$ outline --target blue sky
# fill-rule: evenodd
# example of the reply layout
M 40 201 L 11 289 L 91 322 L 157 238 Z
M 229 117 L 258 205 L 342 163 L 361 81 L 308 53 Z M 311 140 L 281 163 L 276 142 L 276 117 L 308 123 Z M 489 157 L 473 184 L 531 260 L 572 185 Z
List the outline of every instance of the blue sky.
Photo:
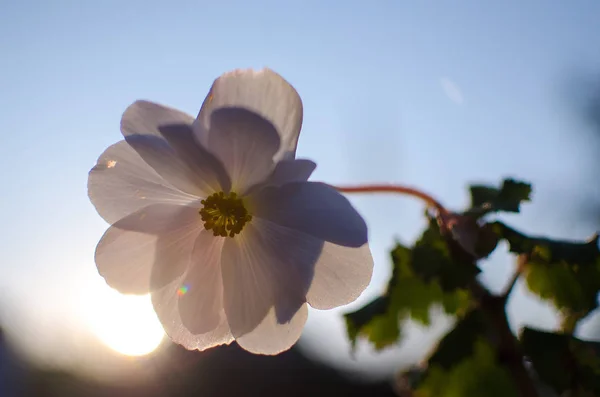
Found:
M 269 66 L 294 84 L 304 101 L 305 120 L 297 154 L 319 163 L 313 179 L 331 183 L 396 182 L 421 187 L 451 207 L 467 204 L 466 184 L 475 180 L 494 183 L 509 174 L 535 182 L 535 199 L 513 223 L 532 232 L 561 236 L 587 237 L 594 231 L 568 221 L 570 206 L 561 205 L 560 196 L 585 184 L 584 159 L 592 153 L 572 136 L 586 127 L 567 100 L 565 90 L 574 75 L 600 71 L 600 53 L 598 49 L 600 2 L 582 0 L 569 2 L 529 1 L 478 2 L 466 1 L 229 1 L 40 1 L 0 2 L 0 166 L 3 182 L 0 241 L 0 316 L 2 325 L 20 334 L 21 343 L 41 349 L 35 341 L 52 341 L 53 346 L 69 345 L 73 330 L 86 334 L 74 308 L 83 293 L 102 284 L 93 262 L 94 247 L 106 227 L 86 198 L 87 173 L 103 149 L 121 138 L 118 124 L 124 108 L 136 99 L 149 99 L 196 114 L 214 78 L 232 68 Z M 389 274 L 388 251 L 396 239 L 412 241 L 423 226 L 421 205 L 405 198 L 355 197 L 353 201 L 368 220 L 376 269 L 374 280 L 361 302 L 380 292 Z M 311 314 L 305 348 L 333 339 L 327 360 L 347 358 L 338 311 Z M 554 324 L 549 310 L 518 293 L 513 314 L 516 323 L 526 321 L 548 326 Z M 505 256 L 486 264 L 485 281 L 498 289 L 510 271 Z M 357 367 L 379 360 L 367 352 L 353 362 L 343 359 L 346 366 Z M 404 349 L 383 355 L 398 363 L 416 355 Z M 426 338 L 416 329 L 414 341 Z

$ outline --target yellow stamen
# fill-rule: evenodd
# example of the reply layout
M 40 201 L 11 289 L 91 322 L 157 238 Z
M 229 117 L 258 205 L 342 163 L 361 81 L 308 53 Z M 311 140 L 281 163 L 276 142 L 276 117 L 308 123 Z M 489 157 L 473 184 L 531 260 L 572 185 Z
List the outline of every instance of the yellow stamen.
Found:
M 214 236 L 233 237 L 241 232 L 246 223 L 250 222 L 252 218 L 245 207 L 242 199 L 238 197 L 236 193 L 232 192 L 228 194 L 222 192 L 218 192 L 201 201 L 203 207 L 199 212 L 204 224 L 205 229 L 213 231 Z

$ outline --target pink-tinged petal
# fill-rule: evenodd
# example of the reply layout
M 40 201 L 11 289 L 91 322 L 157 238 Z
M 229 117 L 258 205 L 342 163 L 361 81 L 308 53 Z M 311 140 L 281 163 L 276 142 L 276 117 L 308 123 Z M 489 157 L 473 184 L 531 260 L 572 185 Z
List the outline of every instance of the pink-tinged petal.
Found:
M 96 248 L 95 261 L 99 272 L 109 286 L 124 294 L 144 294 L 150 292 L 150 280 L 155 257 L 155 251 L 157 236 L 122 230 L 111 226 L 105 233 Z
M 296 182 L 286 184 L 279 187 L 268 187 L 254 192 L 250 197 L 250 204 L 253 216 L 268 220 L 277 224 L 306 233 L 319 239 L 343 246 L 354 247 L 360 247 L 367 243 L 368 232 L 365 221 L 347 199 L 332 187 L 323 183 L 311 182 Z
M 254 330 L 263 320 L 269 311 L 273 308 L 279 323 L 288 323 L 305 301 L 306 294 L 311 283 L 315 264 L 319 257 L 323 242 L 307 235 L 260 219 L 253 219 L 244 229 L 238 237 L 225 239 L 222 256 L 222 271 L 223 277 L 225 310 L 233 335 L 238 338 Z
M 185 113 L 169 107 L 148 101 L 142 100 L 137 100 L 125 110 L 121 120 L 121 131 L 126 140 L 129 136 L 136 135 L 152 135 L 158 138 L 163 138 L 159 130 L 159 126 L 172 125 L 192 125 L 194 121 L 193 117 Z
M 324 310 L 333 308 L 350 303 L 357 299 L 370 283 L 373 271 L 373 258 L 368 243 L 359 248 L 349 248 L 329 243 L 325 243 L 320 257 L 316 265 L 313 280 L 307 295 L 307 301 L 313 308 Z
M 183 277 L 180 277 L 164 287 L 151 293 L 151 297 L 155 311 L 165 331 L 171 340 L 189 350 L 198 350 L 202 351 L 219 345 L 230 344 L 234 339 L 229 329 L 224 313 L 221 314 L 222 321 L 213 330 L 200 334 L 192 334 L 183 324 L 179 310 L 179 300 L 183 286 Z
M 195 126 L 201 125 L 201 127 L 195 128 L 197 140 L 203 144 L 207 143 L 206 131 L 210 131 L 211 115 L 214 110 L 223 107 L 235 107 L 244 108 L 256 113 L 272 123 L 279 134 L 281 144 L 274 157 L 275 161 L 285 158 L 293 158 L 295 155 L 297 143 L 302 124 L 303 110 L 302 102 L 296 90 L 280 75 L 269 69 L 265 68 L 257 71 L 250 69 L 239 69 L 224 74 L 215 80 L 208 95 L 205 100 L 199 113 Z
M 228 191 L 231 186 L 231 182 L 227 173 L 221 162 L 211 153 L 206 149 L 194 140 L 192 126 L 181 124 L 163 126 L 159 128 L 162 135 L 168 142 L 171 147 L 176 151 L 180 159 L 184 161 L 200 178 L 197 182 L 200 183 L 203 189 L 208 192 L 221 190 Z
M 127 142 L 142 158 L 149 165 L 163 178 L 178 189 L 201 198 L 223 189 L 223 183 L 228 184 L 228 180 L 222 167 L 215 157 L 199 145 L 195 143 L 191 126 L 194 118 L 179 111 L 146 101 L 138 101 L 126 108 L 121 121 L 121 130 Z
M 275 310 L 270 310 L 268 314 L 258 326 L 251 332 L 236 339 L 237 343 L 244 349 L 255 354 L 272 355 L 278 354 L 291 348 L 297 342 L 301 335 L 308 316 L 308 309 L 306 304 L 303 304 L 290 321 L 282 324 L 278 322 Z
M 164 204 L 152 204 L 118 221 L 107 230 L 96 248 L 95 259 L 99 273 L 106 281 L 108 285 L 122 293 L 143 294 L 167 284 L 182 274 L 189 264 L 195 240 L 202 229 L 202 224 L 197 208 Z
M 88 179 L 88 194 L 91 201 L 102 218 L 111 224 L 128 215 L 151 204 L 164 203 L 185 205 L 193 201 L 195 197 L 180 191 L 172 186 L 161 177 L 123 140 L 107 148 L 99 158 L 95 167 L 90 171 Z
M 279 138 L 272 124 L 260 116 L 245 109 L 239 108 L 220 108 L 212 112 L 211 123 L 211 130 L 209 131 L 207 147 L 221 162 L 226 170 L 232 182 L 232 190 L 242 194 L 249 187 L 268 178 L 275 166 L 272 158 L 279 146 Z
M 316 163 L 310 160 L 304 159 L 293 159 L 289 160 L 282 160 L 277 163 L 272 173 L 264 184 L 269 185 L 279 186 L 287 183 L 296 182 L 303 182 L 307 181 L 315 169 L 316 167 Z
M 184 325 L 192 334 L 201 334 L 215 329 L 223 320 L 224 315 L 223 306 L 223 285 L 221 273 L 221 253 L 224 241 L 223 237 L 216 237 L 205 231 L 200 233 L 195 243 L 190 267 L 185 277 L 179 299 L 179 312 Z

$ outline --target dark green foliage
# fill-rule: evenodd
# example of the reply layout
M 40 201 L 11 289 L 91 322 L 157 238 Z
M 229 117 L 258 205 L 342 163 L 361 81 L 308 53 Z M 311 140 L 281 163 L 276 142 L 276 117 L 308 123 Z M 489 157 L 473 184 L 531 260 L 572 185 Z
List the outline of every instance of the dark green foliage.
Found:
M 564 334 L 545 332 L 528 328 L 524 328 L 521 333 L 521 341 L 523 352 L 531 362 L 539 378 L 550 386 L 558 393 L 562 393 L 566 391 L 572 391 L 571 397 L 600 396 L 600 344 L 582 341 L 568 334 Z
M 515 396 L 516 392 L 515 384 L 506 369 L 502 366 L 489 336 L 487 321 L 481 310 L 473 310 L 466 315 L 439 343 L 436 349 L 427 361 L 425 368 L 419 371 L 418 376 L 414 376 L 414 371 L 408 371 L 404 374 L 404 378 L 412 390 L 414 397 L 451 397 L 490 396 L 494 397 Z
M 437 224 L 432 220 L 428 228 L 412 249 L 398 243 L 392 252 L 393 272 L 385 295 L 376 299 L 361 309 L 345 315 L 349 337 L 354 344 L 360 334 L 366 336 L 378 350 L 397 342 L 401 336 L 400 321 L 410 318 L 426 325 L 430 322 L 430 309 L 432 305 L 441 305 L 448 314 L 460 314 L 469 306 L 469 294 L 466 287 L 479 271 L 475 266 L 458 266 L 453 262 Z
M 518 213 L 520 210 L 520 204 L 524 201 L 530 201 L 532 189 L 531 185 L 527 183 L 506 178 L 500 188 L 482 185 L 473 185 L 470 187 L 471 201 L 471 211 L 479 215 L 483 215 L 490 212 L 502 211 Z
M 442 234 L 439 227 L 435 221 L 431 220 L 428 229 L 423 234 L 411 250 L 398 245 L 392 253 L 392 257 L 395 264 L 403 262 L 409 264 L 413 272 L 425 282 L 437 281 L 442 289 L 446 291 L 452 292 L 458 289 L 465 289 L 480 271 L 478 268 L 471 263 L 461 263 L 453 258 L 445 239 Z
M 476 339 L 473 344 L 473 353 L 460 361 L 456 361 L 452 367 L 445 369 L 438 365 L 431 365 L 427 375 L 415 391 L 414 397 L 502 397 L 517 396 L 517 389 L 507 370 L 498 363 L 494 347 L 482 339 Z
M 475 342 L 486 335 L 486 321 L 483 313 L 479 310 L 473 310 L 460 320 L 456 325 L 439 343 L 435 351 L 430 357 L 428 361 L 428 365 L 437 365 L 445 369 L 449 369 L 457 362 L 463 361 L 474 353 L 475 346 Z
M 391 252 L 393 271 L 386 293 L 362 308 L 345 316 L 349 336 L 353 344 L 363 335 L 378 349 L 397 343 L 402 336 L 401 322 L 409 318 L 428 325 L 431 306 L 438 305 L 457 318 L 457 324 L 440 342 L 422 366 L 404 373 L 400 388 L 410 391 L 411 397 L 498 396 L 536 395 L 534 384 L 524 364 L 526 358 L 530 359 L 539 379 L 558 393 L 568 392 L 573 397 L 600 396 L 600 348 L 594 344 L 583 342 L 569 335 L 580 320 L 597 307 L 600 288 L 600 254 L 598 234 L 586 242 L 570 242 L 526 235 L 499 221 L 489 221 L 487 215 L 498 212 L 519 212 L 522 202 L 530 200 L 532 190 L 530 184 L 506 178 L 500 188 L 478 185 L 470 187 L 472 207 L 461 213 L 449 213 L 439 222 L 431 218 L 427 228 L 411 248 L 399 243 Z M 476 260 L 488 255 L 495 249 L 499 240 L 508 242 L 509 251 L 520 258 L 516 276 L 524 277 L 530 290 L 542 298 L 550 301 L 561 311 L 564 335 L 524 329 L 519 340 L 512 334 L 504 312 L 506 296 L 494 296 L 475 279 L 479 271 Z
M 527 259 L 522 273 L 526 280 L 529 289 L 544 299 L 551 301 L 562 312 L 568 329 L 573 327 L 571 316 L 579 320 L 597 307 L 598 303 L 597 297 L 600 290 L 600 250 L 598 246 L 598 234 L 586 242 L 570 242 L 537 237 L 527 236 L 499 222 L 495 222 L 494 227 L 500 237 L 508 242 L 511 252 L 518 254 L 525 254 Z

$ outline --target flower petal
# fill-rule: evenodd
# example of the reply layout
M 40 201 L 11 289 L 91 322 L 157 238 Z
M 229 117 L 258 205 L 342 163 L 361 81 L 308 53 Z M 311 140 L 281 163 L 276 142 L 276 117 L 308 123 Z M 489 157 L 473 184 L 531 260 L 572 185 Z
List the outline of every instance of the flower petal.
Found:
M 357 299 L 369 284 L 373 273 L 373 258 L 367 243 L 359 248 L 349 248 L 329 243 L 325 243 L 320 257 L 316 265 L 313 281 L 307 294 L 307 301 L 314 308 L 324 310 L 333 308 L 350 303 Z
M 291 160 L 282 160 L 277 163 L 272 173 L 264 184 L 279 186 L 287 183 L 296 182 L 306 182 L 316 168 L 316 163 L 310 160 L 304 159 L 293 159 Z
M 170 125 L 192 125 L 194 121 L 193 117 L 185 113 L 169 107 L 155 103 L 143 100 L 136 101 L 127 108 L 122 116 L 121 123 L 121 129 L 122 133 L 126 139 L 130 136 L 135 135 L 151 135 L 162 139 L 163 137 L 159 130 L 159 126 Z
M 259 219 L 253 219 L 238 237 L 226 239 L 222 255 L 222 271 L 223 277 L 225 310 L 233 335 L 238 338 L 254 330 L 263 320 L 269 311 L 274 307 L 278 323 L 284 323 L 290 321 L 306 299 L 306 294 L 311 283 L 315 264 L 321 252 L 322 242 L 306 234 Z
M 108 285 L 122 293 L 145 294 L 151 290 L 165 285 L 183 273 L 189 264 L 194 242 L 202 226 L 201 221 L 196 208 L 192 207 L 163 204 L 152 204 L 118 221 L 106 231 L 96 248 L 95 259 L 99 273 L 104 277 Z
M 266 179 L 271 173 L 275 165 L 272 159 L 279 147 L 279 136 L 271 123 L 260 116 L 243 108 L 220 108 L 212 112 L 211 123 L 211 130 L 209 131 L 207 147 L 222 163 L 231 179 L 232 189 L 238 193 L 243 194 L 247 188 Z
M 243 348 L 248 351 L 256 354 L 275 355 L 287 350 L 297 342 L 300 337 L 308 316 L 308 309 L 306 304 L 303 304 L 290 321 L 282 324 L 278 320 L 275 312 L 272 308 L 268 314 L 258 326 L 251 332 L 236 339 L 237 343 Z
M 193 137 L 193 131 L 191 125 L 180 124 L 178 125 L 168 125 L 159 127 L 161 134 L 184 162 L 202 178 L 197 182 L 201 182 L 204 190 L 208 192 L 215 191 L 229 191 L 231 182 L 227 173 L 220 161 L 211 153 L 202 146 L 197 143 Z
M 224 74 L 215 80 L 208 95 L 203 104 L 195 124 L 202 124 L 201 128 L 195 129 L 198 141 L 205 144 L 208 139 L 205 133 L 210 130 L 211 116 L 214 110 L 223 107 L 238 107 L 247 109 L 256 113 L 272 123 L 279 134 L 281 145 L 274 157 L 275 161 L 285 158 L 294 158 L 298 139 L 302 123 L 303 111 L 302 101 L 294 88 L 280 75 L 269 69 L 265 68 L 257 71 L 250 69 L 239 69 Z
M 205 231 L 200 233 L 195 243 L 192 255 L 192 262 L 183 282 L 183 289 L 179 299 L 179 310 L 182 322 L 189 331 L 194 334 L 201 334 L 215 329 L 224 319 L 223 302 L 223 285 L 221 273 L 221 253 L 224 241 L 223 237 L 216 237 Z
M 128 107 L 122 117 L 121 124 L 121 130 L 128 144 L 161 176 L 171 184 L 180 190 L 199 197 L 204 197 L 216 191 L 222 190 L 221 183 L 224 179 L 222 167 L 214 156 L 198 145 L 194 143 L 191 125 L 193 121 L 192 117 L 176 110 L 153 103 L 144 101 L 138 101 Z
M 91 201 L 102 218 L 111 224 L 128 215 L 148 205 L 159 203 L 166 203 L 186 205 L 196 198 L 173 187 L 161 177 L 123 140 L 106 149 L 90 172 L 88 179 L 88 194 Z
M 183 283 L 183 277 L 180 277 L 162 288 L 153 292 L 151 297 L 155 311 L 165 331 L 171 340 L 189 350 L 196 349 L 202 351 L 215 346 L 231 343 L 234 339 L 229 328 L 223 312 L 222 316 L 222 320 L 216 328 L 208 332 L 196 335 L 192 333 L 183 325 L 178 308 L 179 297 L 178 292 Z
M 366 224 L 364 220 L 347 199 L 332 187 L 323 183 L 311 182 L 296 182 L 286 184 L 279 187 L 268 187 L 257 191 L 251 195 L 250 204 L 254 216 L 268 220 L 282 226 L 301 231 L 322 240 L 349 247 L 360 247 L 367 242 L 368 233 Z

